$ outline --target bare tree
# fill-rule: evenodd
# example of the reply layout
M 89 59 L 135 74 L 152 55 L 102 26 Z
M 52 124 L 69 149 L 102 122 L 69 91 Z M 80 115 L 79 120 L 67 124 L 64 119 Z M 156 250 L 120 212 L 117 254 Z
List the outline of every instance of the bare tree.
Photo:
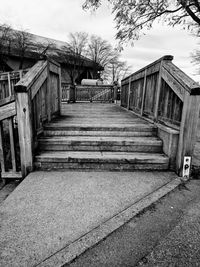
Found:
M 76 79 L 81 73 L 81 69 L 82 71 L 85 59 L 84 55 L 85 56 L 87 52 L 87 50 L 88 34 L 84 32 L 78 32 L 74 33 L 70 33 L 68 39 L 68 46 L 63 46 L 62 51 L 63 49 L 64 54 L 63 56 L 65 61 L 69 66 L 68 71 L 72 84 L 76 84 Z
M 14 46 L 17 51 L 18 54 L 19 52 L 20 61 L 19 65 L 19 69 L 22 69 L 23 67 L 24 59 L 27 52 L 31 50 L 31 48 L 33 45 L 31 41 L 30 34 L 24 30 L 20 31 L 14 31 Z
M 11 44 L 12 40 L 11 27 L 9 25 L 3 24 L 4 25 L 0 25 L 0 70 L 5 71 L 6 66 L 6 62 L 5 64 L 8 54 L 9 56 Z
M 116 60 L 111 62 L 109 67 L 110 71 L 110 78 L 113 84 L 116 80 L 116 82 L 120 82 L 123 79 L 130 74 L 131 74 L 131 68 L 127 63 L 126 61 L 121 61 L 118 59 Z
M 88 44 L 88 49 L 87 56 L 94 62 L 93 69 L 98 68 L 98 65 L 101 65 L 104 69 L 104 71 L 102 71 L 101 75 L 103 79 L 108 80 L 110 75 L 110 71 L 109 69 L 110 63 L 117 60 L 119 54 L 117 50 L 113 49 L 113 48 L 107 41 L 102 39 L 101 37 L 94 35 L 92 35 Z

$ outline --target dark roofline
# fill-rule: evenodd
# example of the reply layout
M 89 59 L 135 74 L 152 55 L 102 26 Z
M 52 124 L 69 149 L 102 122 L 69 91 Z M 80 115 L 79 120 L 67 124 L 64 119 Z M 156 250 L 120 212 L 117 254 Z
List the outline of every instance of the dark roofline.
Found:
M 41 59 L 41 55 L 42 56 L 40 52 L 37 52 L 37 49 L 40 44 L 44 44 L 44 46 L 50 44 L 52 44 L 54 47 L 49 48 L 48 52 L 47 50 L 47 57 L 48 57 L 52 58 L 60 63 L 71 65 L 70 58 L 72 59 L 73 55 L 77 60 L 80 56 L 76 54 L 72 55 L 69 49 L 69 55 L 68 57 L 66 52 L 67 51 L 63 52 L 64 47 L 70 47 L 70 46 L 67 42 L 61 41 L 54 39 L 45 37 L 27 32 L 30 38 L 31 48 L 25 53 L 24 57 L 28 59 Z M 98 70 L 103 70 L 104 68 L 99 64 L 84 56 L 81 56 L 81 59 L 83 59 L 83 66 L 86 67 L 94 68 L 94 67 Z M 6 54 L 9 56 L 20 57 L 20 51 L 15 47 L 11 47 L 10 51 Z M 22 32 L 17 30 L 16 30 L 12 29 L 13 32 Z

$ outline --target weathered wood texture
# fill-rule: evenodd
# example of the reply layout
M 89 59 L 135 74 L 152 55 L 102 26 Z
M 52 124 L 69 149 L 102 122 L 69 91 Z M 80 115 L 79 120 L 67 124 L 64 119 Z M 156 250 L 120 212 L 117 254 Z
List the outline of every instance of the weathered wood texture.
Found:
M 75 86 L 71 85 L 72 84 L 64 83 L 62 81 L 61 87 L 62 85 L 62 101 L 65 102 L 75 102 Z
M 10 95 L 14 95 L 14 85 L 19 81 L 21 77 L 25 75 L 25 72 L 26 74 L 28 70 L 20 70 L 18 71 L 8 72 L 4 73 L 0 73 L 0 100 L 9 97 Z
M 43 130 L 43 123 L 48 120 L 50 122 L 51 118 L 60 112 L 60 93 L 61 89 L 60 76 L 60 66 L 56 62 L 50 61 L 45 61 L 41 60 L 36 63 L 27 73 L 15 86 L 17 111 L 18 125 L 20 145 L 21 163 L 21 167 L 23 178 L 33 169 L 33 163 L 34 151 L 37 145 L 37 137 Z
M 15 104 L 13 96 L 10 96 L 5 99 L 0 101 L 0 155 L 1 173 L 1 177 L 4 178 L 10 178 L 14 177 L 17 178 L 21 178 L 22 176 L 20 170 L 20 166 L 17 166 L 17 155 L 16 151 L 18 142 L 17 132 L 17 128 L 15 124 L 14 123 L 16 112 Z
M 110 102 L 114 101 L 114 90 L 112 85 L 102 85 L 96 86 L 83 85 L 79 86 L 76 86 L 75 91 L 75 101 L 88 101 L 93 102 L 97 101 L 102 102 Z
M 122 81 L 121 92 L 121 104 L 122 106 L 132 110 L 137 113 L 146 117 L 153 122 L 160 123 L 176 129 L 180 131 L 179 135 L 178 146 L 176 157 L 176 167 L 177 173 L 181 174 L 184 155 L 192 155 L 194 147 L 196 134 L 197 134 L 197 127 L 200 104 L 200 88 L 198 84 L 189 77 L 171 62 L 173 58 L 172 56 L 165 56 L 156 61 L 126 78 Z

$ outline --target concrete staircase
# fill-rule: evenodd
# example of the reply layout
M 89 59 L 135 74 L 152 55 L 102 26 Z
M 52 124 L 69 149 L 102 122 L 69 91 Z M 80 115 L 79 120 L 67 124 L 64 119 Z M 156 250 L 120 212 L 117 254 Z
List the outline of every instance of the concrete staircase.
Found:
M 129 112 L 114 104 L 81 103 L 71 105 L 63 104 L 62 112 L 63 116 L 46 125 L 44 129 L 44 134 L 39 140 L 39 151 L 35 158 L 35 165 L 37 169 L 44 170 L 52 170 L 56 169 L 61 170 L 105 170 L 114 171 L 118 170 L 122 171 L 143 170 L 164 170 L 168 169 L 169 160 L 167 156 L 162 153 L 162 141 L 156 135 L 157 129 L 152 125 L 141 119 Z

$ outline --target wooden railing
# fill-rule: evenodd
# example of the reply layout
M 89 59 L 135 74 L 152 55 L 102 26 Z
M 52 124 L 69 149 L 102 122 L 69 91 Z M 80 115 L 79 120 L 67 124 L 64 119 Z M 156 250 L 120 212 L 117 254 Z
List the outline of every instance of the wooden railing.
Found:
M 75 100 L 78 101 L 87 101 L 94 102 L 92 101 L 107 102 L 112 102 L 115 100 L 114 87 L 111 85 L 100 85 L 96 86 L 84 85 L 79 85 L 81 86 L 76 86 L 75 91 Z
M 179 135 L 176 152 L 175 165 L 177 173 L 181 174 L 184 156 L 192 156 L 196 135 L 198 118 L 200 107 L 200 86 L 172 63 L 173 56 L 165 56 L 131 75 L 123 80 L 122 79 L 121 94 L 121 105 L 148 119 L 157 125 L 161 124 L 178 131 Z M 168 136 L 163 139 L 164 144 L 169 141 L 164 140 L 172 137 Z
M 75 102 L 75 87 L 72 85 L 68 83 L 63 82 L 61 83 L 62 89 L 62 101 L 65 102 Z
M 1 173 L 1 177 L 4 178 L 14 178 L 18 179 L 23 177 L 20 171 L 20 166 L 19 161 L 20 163 L 19 154 L 19 150 L 17 150 L 18 144 L 17 129 L 15 121 L 16 112 L 15 105 L 15 101 L 14 96 L 10 96 L 3 100 L 0 100 L 0 153 Z
M 51 120 L 52 116 L 59 114 L 61 105 L 61 81 L 60 66 L 56 62 L 50 61 L 45 61 L 41 60 L 34 65 L 19 82 L 15 85 L 16 101 L 16 106 L 18 126 L 19 138 L 20 149 L 21 167 L 22 177 L 24 177 L 33 170 L 33 164 L 34 152 L 37 146 L 37 137 L 43 130 L 43 122 Z
M 14 95 L 14 86 L 28 71 L 28 69 L 26 69 L 24 70 L 14 71 L 10 72 L 0 73 L 0 100 L 3 99 L 4 99 L 12 95 Z

